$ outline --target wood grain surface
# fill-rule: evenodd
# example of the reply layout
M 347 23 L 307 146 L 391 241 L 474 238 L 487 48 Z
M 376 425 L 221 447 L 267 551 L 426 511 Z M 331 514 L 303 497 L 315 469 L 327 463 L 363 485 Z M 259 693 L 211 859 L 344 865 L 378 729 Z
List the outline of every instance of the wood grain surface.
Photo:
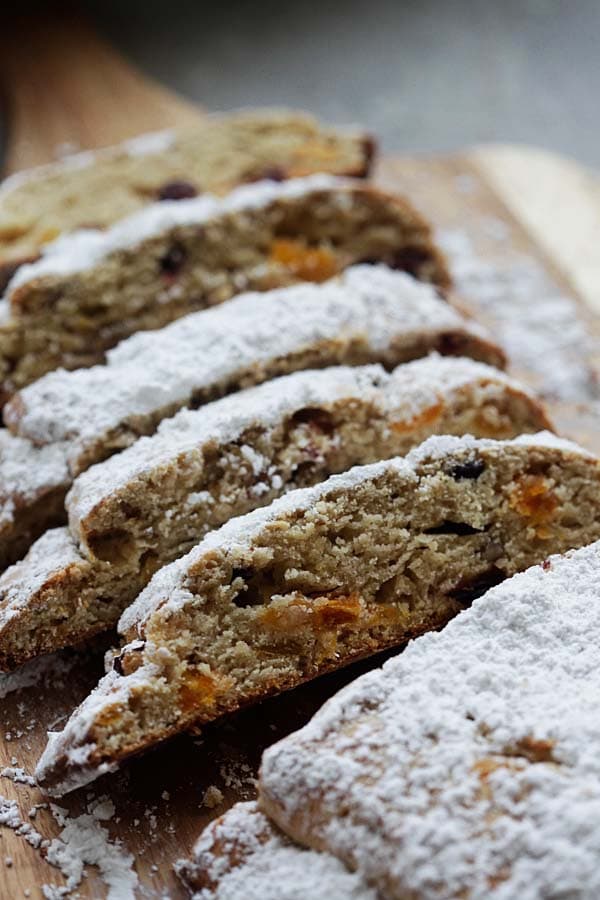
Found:
M 549 291 L 575 302 L 575 312 L 591 336 L 598 337 L 600 298 L 597 245 L 600 222 L 600 189 L 594 176 L 574 164 L 530 148 L 484 147 L 447 159 L 412 158 L 383 160 L 376 177 L 382 185 L 408 194 L 443 233 L 456 232 L 471 243 L 478 258 L 501 271 L 528 262 L 543 271 Z M 99 798 L 111 798 L 116 813 L 98 824 L 134 856 L 142 898 L 185 896 L 172 871 L 173 860 L 186 855 L 204 825 L 238 799 L 254 796 L 254 779 L 263 747 L 301 725 L 339 687 L 381 659 L 358 664 L 204 729 L 202 734 L 182 736 L 130 764 L 120 772 L 59 802 L 71 817 L 87 814 Z M 12 169 L 52 158 L 57 143 L 68 141 L 86 147 L 109 143 L 142 130 L 191 121 L 198 113 L 155 85 L 148 84 L 82 25 L 74 24 L 82 40 L 62 46 L 60 34 L 45 58 L 42 35 L 26 37 L 39 56 L 32 77 L 20 74 L 17 55 L 0 46 L 4 72 L 17 88 L 14 98 L 14 134 L 8 167 Z M 73 706 L 83 698 L 102 672 L 102 654 L 112 639 L 78 652 L 67 652 L 26 668 L 17 677 L 32 684 L 16 691 L 10 676 L 0 676 L 0 768 L 18 766 L 31 773 L 45 742 L 46 730 L 60 728 Z M 30 846 L 25 836 L 8 827 L 0 827 L 0 899 L 42 898 L 44 886 L 65 887 L 65 878 L 44 860 L 46 849 Z M 53 810 L 46 805 L 28 816 L 35 804 L 47 802 L 37 789 L 0 776 L 0 795 L 17 803 L 21 818 L 49 840 L 61 832 Z M 600 451 L 595 404 L 565 402 L 550 404 L 561 430 Z M 104 898 L 108 892 L 95 867 L 89 867 L 76 895 L 82 898 Z M 36 89 L 51 76 L 57 97 L 44 118 L 34 115 Z M 495 328 L 494 309 L 483 308 L 476 297 L 463 297 L 465 304 Z M 221 791 L 223 800 L 210 808 L 202 802 L 210 785 Z M 522 303 L 535 309 L 539 296 L 523 296 Z M 517 373 L 529 381 L 538 379 L 523 365 Z M 75 85 L 71 65 L 82 73 Z M 56 65 L 58 56 L 65 59 L 64 71 Z M 98 68 L 90 73 L 90 57 Z
M 0 82 L 5 103 L 8 137 L 4 163 L 4 174 L 52 161 L 66 150 L 84 150 L 111 145 L 144 132 L 197 123 L 202 114 L 199 108 L 143 75 L 100 38 L 79 14 L 67 11 L 60 15 L 12 17 L 0 20 Z

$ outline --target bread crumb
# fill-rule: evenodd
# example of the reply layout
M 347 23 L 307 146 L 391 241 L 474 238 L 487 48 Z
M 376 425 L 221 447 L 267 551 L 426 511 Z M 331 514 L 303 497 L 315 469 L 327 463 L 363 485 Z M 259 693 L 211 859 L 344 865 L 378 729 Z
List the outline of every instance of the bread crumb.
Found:
M 212 809 L 222 803 L 224 799 L 224 795 L 218 787 L 214 785 L 210 785 L 204 793 L 201 804 L 203 806 Z

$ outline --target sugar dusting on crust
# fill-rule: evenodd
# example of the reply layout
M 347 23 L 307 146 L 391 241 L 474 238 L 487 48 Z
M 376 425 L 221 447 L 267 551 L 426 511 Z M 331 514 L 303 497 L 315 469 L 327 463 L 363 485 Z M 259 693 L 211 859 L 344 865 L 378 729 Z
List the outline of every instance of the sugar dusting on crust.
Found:
M 29 440 L 13 435 L 5 429 L 0 429 L 0 533 L 13 525 L 18 508 L 22 505 L 30 504 L 53 489 L 63 486 L 67 486 L 70 480 L 67 463 L 67 450 L 65 445 L 60 443 L 39 447 L 34 446 Z
M 67 528 L 58 527 L 45 532 L 32 546 L 25 558 L 11 566 L 0 575 L 0 628 L 4 627 L 25 608 L 30 604 L 37 594 L 47 583 L 70 567 L 89 567 L 89 562 L 82 557 Z
M 141 439 L 121 453 L 91 468 L 76 479 L 67 499 L 71 531 L 76 534 L 79 521 L 103 500 L 138 477 L 142 477 L 154 468 L 174 462 L 193 449 L 209 445 L 224 445 L 240 438 L 244 431 L 256 425 L 268 430 L 299 409 L 334 405 L 336 401 L 358 398 L 380 410 L 382 416 L 408 422 L 441 400 L 447 401 L 453 392 L 468 385 L 493 382 L 535 402 L 531 394 L 504 374 L 484 364 L 467 359 L 433 355 L 399 366 L 390 375 L 379 365 L 360 367 L 334 367 L 323 370 L 310 370 L 291 374 L 211 403 L 199 410 L 185 410 L 162 422 L 154 436 Z
M 54 764 L 58 759 L 65 760 L 64 775 L 50 786 L 44 785 L 44 790 L 49 796 L 60 797 L 69 792 L 92 782 L 100 776 L 117 770 L 118 765 L 104 762 L 99 765 L 93 765 L 89 762 L 97 746 L 88 739 L 89 727 L 108 698 L 110 703 L 122 701 L 125 707 L 136 692 L 136 688 L 146 683 L 147 679 L 159 675 L 158 667 L 151 665 L 133 673 L 126 679 L 120 678 L 116 671 L 111 670 L 103 677 L 96 688 L 87 696 L 69 720 L 65 729 L 60 732 L 48 732 L 48 742 L 36 768 L 36 778 L 40 784 L 43 780 L 46 763 Z
M 452 453 L 471 447 L 475 450 L 479 448 L 485 449 L 500 443 L 490 439 L 478 439 L 471 436 L 460 437 L 449 435 L 433 435 L 409 452 L 406 458 L 410 463 L 416 466 L 430 460 L 438 460 Z M 504 442 L 509 444 L 552 448 L 569 453 L 596 459 L 594 454 L 574 442 L 548 431 L 535 434 L 522 434 L 510 441 Z
M 444 329 L 458 330 L 479 338 L 486 334 L 438 298 L 434 289 L 405 274 L 389 270 L 384 266 L 355 266 L 340 277 L 321 285 L 304 284 L 260 294 L 245 294 L 218 307 L 189 315 L 158 331 L 135 334 L 109 352 L 107 365 L 73 371 L 55 370 L 23 390 L 8 406 L 6 415 L 20 435 L 40 444 L 71 440 L 70 461 L 76 466 L 78 455 L 120 424 L 170 406 L 181 407 L 189 403 L 194 392 L 227 384 L 240 373 L 328 341 L 363 341 L 375 357 L 392 353 L 392 348 L 403 341 L 410 345 Z
M 315 192 L 349 190 L 353 184 L 351 179 L 321 174 L 279 182 L 268 180 L 240 186 L 223 198 L 208 194 L 188 200 L 166 201 L 150 204 L 115 224 L 105 231 L 82 230 L 63 236 L 46 246 L 40 259 L 33 263 L 21 266 L 8 284 L 5 295 L 9 301 L 14 290 L 25 284 L 46 276 L 64 276 L 93 267 L 115 251 L 136 246 L 157 235 L 179 226 L 202 224 L 233 214 L 265 207 L 280 200 L 291 200 Z
M 357 396 L 375 402 L 378 396 L 378 389 L 389 383 L 390 377 L 380 365 L 362 367 L 334 367 L 323 370 L 308 370 L 290 374 L 210 403 L 198 410 L 185 409 L 160 424 L 155 435 L 139 439 L 131 447 L 101 463 L 93 466 L 76 478 L 67 499 L 71 526 L 106 496 L 153 466 L 161 465 L 190 449 L 208 444 L 222 445 L 239 438 L 245 429 L 258 424 L 267 430 L 298 409 L 334 402 L 338 399 Z
M 222 817 L 208 827 L 195 845 L 192 860 L 179 860 L 175 865 L 176 872 L 190 891 L 194 900 L 310 900 L 376 900 L 376 894 L 359 877 L 330 855 L 307 850 L 294 844 L 273 826 L 259 810 L 254 802 L 237 803 Z
M 306 727 L 265 752 L 261 778 L 261 802 L 282 827 L 304 841 L 319 843 L 393 896 L 413 895 L 431 900 L 452 897 L 536 900 L 541 896 L 591 898 L 600 895 L 600 767 L 597 750 L 600 735 L 596 704 L 600 688 L 600 542 L 562 557 L 554 557 L 492 589 L 438 634 L 431 633 L 414 641 L 404 653 L 350 685 L 327 703 Z

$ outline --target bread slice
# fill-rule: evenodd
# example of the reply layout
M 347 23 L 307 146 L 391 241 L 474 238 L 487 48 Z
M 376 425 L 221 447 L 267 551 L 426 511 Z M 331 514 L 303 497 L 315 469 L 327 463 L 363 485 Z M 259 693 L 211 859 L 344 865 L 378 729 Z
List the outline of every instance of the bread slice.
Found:
M 193 900 L 307 900 L 377 900 L 377 894 L 355 873 L 351 872 L 333 856 L 308 850 L 293 843 L 260 812 L 255 802 L 237 803 L 225 814 L 207 827 L 194 847 L 192 859 L 177 861 L 175 870 Z
M 34 656 L 78 642 L 116 623 L 122 610 L 133 601 L 157 569 L 189 551 L 207 532 L 234 517 L 266 504 L 291 489 L 318 482 L 352 466 L 402 454 L 434 432 L 509 437 L 548 425 L 545 414 L 535 399 L 502 373 L 470 360 L 435 356 L 407 364 L 388 374 L 380 367 L 337 368 L 296 373 L 166 420 L 153 438 L 144 438 L 120 454 L 88 470 L 76 480 L 67 500 L 71 529 L 56 529 L 39 538 L 25 559 L 0 576 L 0 668 L 12 668 Z
M 69 462 L 73 475 L 134 442 L 140 435 L 152 433 L 160 420 L 187 406 L 195 407 L 233 390 L 291 371 L 340 363 L 361 364 L 378 361 L 389 367 L 439 349 L 443 354 L 468 356 L 502 366 L 503 354 L 484 332 L 440 299 L 433 288 L 383 266 L 356 266 L 324 285 L 302 285 L 261 294 L 245 294 L 217 309 L 193 314 L 158 331 L 134 335 L 109 352 L 108 365 L 85 370 L 52 372 L 14 397 L 5 410 L 4 419 L 11 431 L 40 445 L 70 441 Z
M 354 365 L 378 361 L 389 367 L 437 349 L 444 353 L 469 355 L 501 366 L 504 354 L 479 327 L 460 316 L 427 286 L 383 267 L 363 266 L 350 269 L 338 279 L 324 285 L 306 285 L 236 298 L 218 309 L 193 314 L 160 331 L 132 337 L 111 352 L 109 364 L 89 370 L 52 373 L 18 395 L 5 410 L 5 417 L 20 435 L 16 439 L 5 433 L 0 462 L 0 477 L 7 476 L 0 511 L 3 522 L 0 556 L 13 563 L 47 526 L 67 521 L 62 501 L 74 475 L 132 443 L 183 406 L 197 407 L 224 394 L 287 372 L 342 363 Z M 68 471 L 56 467 L 63 455 Z M 15 460 L 19 460 L 17 477 L 13 477 Z M 54 460 L 52 467 L 45 465 L 48 457 Z M 44 505 L 52 492 L 52 502 Z
M 600 828 L 600 774 L 597 705 L 600 692 L 600 543 L 554 558 L 492 589 L 439 634 L 419 638 L 404 653 L 350 685 L 322 708 L 307 726 L 265 752 L 260 783 L 260 805 L 297 842 L 332 853 L 390 898 L 522 898 L 561 897 L 592 898 L 600 896 L 599 840 Z
M 9 283 L 0 317 L 0 382 L 6 395 L 59 366 L 72 369 L 103 361 L 106 350 L 136 331 L 159 328 L 185 314 L 223 302 L 242 290 L 262 290 L 303 281 L 324 281 L 351 264 L 366 261 L 386 262 L 446 289 L 450 283 L 445 263 L 432 242 L 429 227 L 405 200 L 360 183 L 321 174 L 283 182 L 264 181 L 240 187 L 223 199 L 208 195 L 190 200 L 156 203 L 105 231 L 78 231 L 50 244 L 39 261 L 21 268 Z
M 115 654 L 112 669 L 71 717 L 62 733 L 52 735 L 37 769 L 39 784 L 54 795 L 84 784 L 172 734 L 207 721 L 442 625 L 488 586 L 553 553 L 600 537 L 600 460 L 574 445 L 543 433 L 507 441 L 433 436 L 405 457 L 350 470 L 315 487 L 294 491 L 270 506 L 238 518 L 210 533 L 192 552 L 161 570 L 120 619 L 119 629 L 127 643 Z
M 60 162 L 19 173 L 6 180 L 0 187 L 0 278 L 37 255 L 48 242 L 67 232 L 84 227 L 104 228 L 154 201 L 189 198 L 207 192 L 224 194 L 238 184 L 265 178 L 277 180 L 308 175 L 317 172 L 363 177 L 368 174 L 375 150 L 374 139 L 358 129 L 329 129 L 307 114 L 288 110 L 258 109 L 225 115 L 207 116 L 198 126 L 143 135 L 114 147 L 72 155 Z

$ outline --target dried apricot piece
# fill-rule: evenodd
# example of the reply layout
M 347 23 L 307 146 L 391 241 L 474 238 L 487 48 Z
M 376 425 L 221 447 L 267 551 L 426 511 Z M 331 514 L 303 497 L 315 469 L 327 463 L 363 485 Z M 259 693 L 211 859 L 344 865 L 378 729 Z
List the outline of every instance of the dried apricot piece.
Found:
M 335 255 L 330 249 L 323 247 L 310 247 L 299 241 L 288 239 L 277 239 L 272 243 L 270 256 L 272 262 L 288 269 L 292 274 L 305 281 L 320 282 L 327 280 L 335 275 L 339 269 L 338 263 Z
M 186 672 L 183 682 L 179 690 L 178 704 L 182 712 L 186 713 L 199 708 L 214 706 L 216 692 L 214 679 L 208 674 L 191 669 Z
M 515 487 L 511 493 L 509 502 L 511 507 L 522 516 L 530 521 L 535 528 L 537 536 L 541 538 L 546 538 L 550 536 L 550 532 L 546 526 L 552 522 L 558 501 L 552 490 L 551 482 L 543 476 L 535 475 L 525 475 L 519 478 Z
M 438 419 L 441 415 L 443 410 L 443 405 L 441 401 L 427 408 L 418 414 L 409 419 L 401 420 L 390 423 L 390 428 L 395 432 L 401 434 L 407 432 L 411 432 L 415 429 L 430 425 Z

